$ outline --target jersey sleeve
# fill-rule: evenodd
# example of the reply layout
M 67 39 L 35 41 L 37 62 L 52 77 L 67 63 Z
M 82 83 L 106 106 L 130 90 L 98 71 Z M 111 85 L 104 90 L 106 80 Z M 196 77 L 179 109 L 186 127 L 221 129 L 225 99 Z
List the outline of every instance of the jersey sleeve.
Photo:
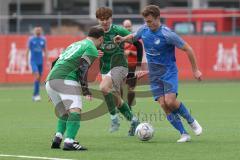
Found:
M 142 25 L 137 31 L 133 33 L 133 40 L 136 41 L 142 38 L 142 35 L 143 31 L 146 27 L 146 25 Z
M 168 44 L 171 44 L 177 47 L 178 48 L 183 48 L 183 47 L 185 43 L 185 41 L 178 35 L 174 32 L 169 29 L 164 28 L 163 32 L 162 32 L 164 36 L 165 37 Z

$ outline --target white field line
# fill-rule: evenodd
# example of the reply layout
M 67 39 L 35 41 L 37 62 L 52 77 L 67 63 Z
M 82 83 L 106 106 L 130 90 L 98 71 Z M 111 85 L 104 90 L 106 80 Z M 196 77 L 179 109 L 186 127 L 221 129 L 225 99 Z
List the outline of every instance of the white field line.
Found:
M 32 159 L 36 159 L 51 160 L 74 160 L 72 159 L 55 158 L 45 157 L 32 156 L 18 155 L 14 155 L 0 154 L 0 157 L 8 157 L 19 158 Z
M 192 99 L 180 99 L 184 102 L 199 103 L 235 103 L 240 101 L 238 101 L 234 99 L 223 99 L 219 100 L 215 99 L 209 100 L 208 98 L 208 100 Z M 0 102 L 2 102 L 6 103 L 15 101 L 15 102 L 17 101 L 21 103 L 27 102 L 31 102 L 29 100 L 23 99 L 22 100 L 18 99 L 17 100 L 13 98 L 0 98 Z M 146 100 L 146 98 L 139 98 L 138 97 L 137 102 L 145 102 Z M 149 98 L 153 98 L 151 97 L 146 97 Z M 154 102 L 153 99 L 152 102 Z
M 231 103 L 240 102 L 234 99 L 223 99 L 219 100 L 215 99 L 210 100 L 208 99 L 209 100 L 194 99 L 185 99 L 181 98 L 182 101 L 185 102 L 201 103 Z M 146 98 L 141 98 L 143 99 L 138 98 L 137 101 L 144 102 L 142 101 L 146 101 Z M 1 102 L 1 98 L 0 100 Z

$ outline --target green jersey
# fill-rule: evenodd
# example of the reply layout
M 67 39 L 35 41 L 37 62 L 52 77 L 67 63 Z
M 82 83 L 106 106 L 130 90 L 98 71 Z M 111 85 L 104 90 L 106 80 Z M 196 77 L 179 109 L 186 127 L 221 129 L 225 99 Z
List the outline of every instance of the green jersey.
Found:
M 80 62 L 80 58 L 85 58 L 91 64 L 98 56 L 98 52 L 96 47 L 92 41 L 88 39 L 84 39 L 84 40 L 76 42 L 67 47 L 59 57 L 59 58 L 50 72 L 47 78 L 47 81 L 54 79 L 65 79 L 70 80 L 79 81 L 79 77 L 80 75 L 79 70 Z
M 113 38 L 118 35 L 123 36 L 129 35 L 130 33 L 128 30 L 120 26 L 112 24 L 108 32 L 105 32 L 104 37 L 104 41 L 102 45 L 101 44 L 101 49 L 104 53 L 100 60 L 100 70 L 102 74 L 105 74 L 109 72 L 113 67 L 120 66 L 128 67 L 127 60 L 125 56 L 124 55 L 124 43 L 122 43 L 118 44 L 114 43 Z

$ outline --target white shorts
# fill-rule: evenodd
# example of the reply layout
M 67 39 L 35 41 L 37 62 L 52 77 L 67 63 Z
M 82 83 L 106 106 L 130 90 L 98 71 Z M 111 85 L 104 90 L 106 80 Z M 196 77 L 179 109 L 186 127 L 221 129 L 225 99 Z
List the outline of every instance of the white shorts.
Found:
M 61 116 L 67 113 L 69 109 L 78 108 L 82 109 L 81 89 L 81 87 L 78 82 L 71 80 L 55 79 L 53 80 L 47 81 L 46 86 L 46 90 L 48 95 L 56 108 L 56 110 L 58 115 Z

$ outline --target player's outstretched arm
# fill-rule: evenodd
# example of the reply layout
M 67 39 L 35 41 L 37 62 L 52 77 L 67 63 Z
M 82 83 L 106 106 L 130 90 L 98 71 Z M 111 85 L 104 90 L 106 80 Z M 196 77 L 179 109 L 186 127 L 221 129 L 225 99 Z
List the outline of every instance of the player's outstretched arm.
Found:
M 114 39 L 114 43 L 120 43 L 124 41 L 132 42 L 133 36 L 133 34 L 129 34 L 129 35 L 123 37 L 119 35 L 115 36 Z
M 202 80 L 202 74 L 198 67 L 195 56 L 194 52 L 191 46 L 187 43 L 186 42 L 182 49 L 187 55 L 192 67 L 193 74 L 196 79 L 200 81 Z
M 134 44 L 133 45 L 136 47 L 137 51 L 137 65 L 140 66 L 141 66 L 141 64 L 143 56 L 143 46 L 141 42 L 140 41 L 136 41 L 132 43 Z

